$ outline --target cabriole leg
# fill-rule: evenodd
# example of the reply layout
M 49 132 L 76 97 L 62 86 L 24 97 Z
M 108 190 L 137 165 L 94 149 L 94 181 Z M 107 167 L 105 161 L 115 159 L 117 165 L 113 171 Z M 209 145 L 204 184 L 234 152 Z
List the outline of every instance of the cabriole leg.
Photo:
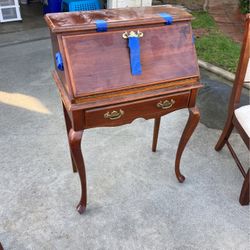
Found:
M 64 105 L 64 103 L 62 103 L 63 107 L 63 109 L 65 121 L 67 132 L 67 136 L 69 141 L 69 132 L 72 127 L 70 118 L 69 117 L 68 113 Z M 72 164 L 73 172 L 77 172 L 77 169 L 73 160 L 72 155 L 71 148 L 70 150 L 71 160 Z
M 154 132 L 153 136 L 152 151 L 155 152 L 156 152 L 157 145 L 158 139 L 159 130 L 160 126 L 161 117 L 157 118 L 155 118 L 154 125 Z
M 81 143 L 83 131 L 75 131 L 72 129 L 70 129 L 69 134 L 69 139 L 72 156 L 73 160 L 78 171 L 81 183 L 81 198 L 79 203 L 77 206 L 77 211 L 81 214 L 85 211 L 87 203 L 87 194 L 86 177 L 84 161 L 81 149 Z
M 185 178 L 181 173 L 180 170 L 180 163 L 181 157 L 186 145 L 187 144 L 195 129 L 200 119 L 200 115 L 199 110 L 197 107 L 192 107 L 194 108 L 189 108 L 189 118 L 186 125 L 180 140 L 177 151 L 175 165 L 175 170 L 176 176 L 178 180 L 180 183 L 184 182 Z

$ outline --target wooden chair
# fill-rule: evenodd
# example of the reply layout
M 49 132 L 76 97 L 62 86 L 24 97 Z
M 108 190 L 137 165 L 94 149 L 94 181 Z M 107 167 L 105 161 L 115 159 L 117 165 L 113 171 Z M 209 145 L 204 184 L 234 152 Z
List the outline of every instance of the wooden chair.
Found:
M 240 98 L 242 89 L 244 82 L 250 82 L 250 18 L 250 13 L 246 17 L 246 24 L 244 38 L 241 53 L 240 59 L 230 99 L 228 110 L 228 115 L 226 123 L 222 133 L 215 147 L 217 151 L 221 150 L 225 144 L 226 144 L 244 178 L 244 180 L 240 196 L 239 201 L 241 205 L 249 205 L 249 165 L 247 173 L 244 169 L 234 150 L 228 140 L 231 134 L 234 127 L 240 135 L 249 150 L 250 150 L 250 105 L 239 107 Z

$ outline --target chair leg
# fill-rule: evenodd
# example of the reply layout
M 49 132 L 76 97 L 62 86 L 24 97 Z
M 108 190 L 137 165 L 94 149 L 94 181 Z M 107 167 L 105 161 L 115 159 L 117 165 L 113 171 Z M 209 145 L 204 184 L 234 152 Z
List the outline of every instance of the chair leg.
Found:
M 244 181 L 243 184 L 240 196 L 239 201 L 241 205 L 249 205 L 249 201 L 250 199 L 249 194 L 250 176 L 249 171 L 250 173 L 250 169 L 248 169 L 248 171 Z
M 4 250 L 1 244 L 1 241 L 0 244 L 0 250 Z
M 226 124 L 218 141 L 215 147 L 216 152 L 217 151 L 219 151 L 223 148 L 231 134 L 234 127 L 232 123 L 232 119 L 228 120 Z
M 233 148 L 229 142 L 228 140 L 226 143 L 226 144 L 236 164 L 242 174 L 244 178 L 246 177 L 246 173 L 240 161 L 235 152 Z

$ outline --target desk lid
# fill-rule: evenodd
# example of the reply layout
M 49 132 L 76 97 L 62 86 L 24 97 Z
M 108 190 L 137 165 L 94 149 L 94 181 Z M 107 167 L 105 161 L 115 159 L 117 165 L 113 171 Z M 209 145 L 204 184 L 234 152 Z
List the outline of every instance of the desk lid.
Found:
M 166 21 L 158 14 L 163 13 L 167 13 L 173 16 L 173 21 L 175 22 L 187 20 L 191 20 L 192 15 L 188 13 L 183 9 L 171 6 L 172 5 L 164 5 L 160 6 L 135 8 L 108 9 L 97 11 L 71 12 L 59 13 L 48 14 L 44 17 L 49 27 L 52 32 L 57 33 L 76 31 L 92 30 L 96 30 L 95 20 L 103 20 L 108 22 L 108 28 L 114 28 L 127 26 L 131 26 L 153 24 L 162 24 Z
M 192 38 L 192 33 L 190 23 L 186 22 L 181 22 L 174 25 L 146 28 L 141 28 L 140 31 L 144 34 L 140 41 L 140 46 L 142 73 L 141 75 L 131 75 L 130 58 L 127 40 L 123 38 L 124 30 L 85 34 L 71 35 L 62 36 L 65 59 L 73 92 L 75 98 L 128 89 L 151 85 L 195 77 L 199 77 L 199 72 L 195 50 Z

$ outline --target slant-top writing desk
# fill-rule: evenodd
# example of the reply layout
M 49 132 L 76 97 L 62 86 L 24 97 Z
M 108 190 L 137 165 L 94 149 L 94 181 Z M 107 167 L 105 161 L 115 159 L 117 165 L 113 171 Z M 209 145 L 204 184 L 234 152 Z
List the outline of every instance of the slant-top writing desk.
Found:
M 185 178 L 181 173 L 179 167 L 182 153 L 199 120 L 199 111 L 195 105 L 197 92 L 200 87 L 197 59 L 192 37 L 191 20 L 192 16 L 183 10 L 168 5 L 152 7 L 105 10 L 89 12 L 79 12 L 48 14 L 45 18 L 50 29 L 53 48 L 53 56 L 55 60 L 55 68 L 53 76 L 61 95 L 74 173 L 78 172 L 80 177 L 82 193 L 77 209 L 79 213 L 83 213 L 87 203 L 87 193 L 85 167 L 81 150 L 81 142 L 83 130 L 96 127 L 117 126 L 130 123 L 137 118 L 155 119 L 152 150 L 156 151 L 157 141 L 161 116 L 179 109 L 188 108 L 190 115 L 180 140 L 176 157 L 175 170 L 178 181 L 183 182 Z

